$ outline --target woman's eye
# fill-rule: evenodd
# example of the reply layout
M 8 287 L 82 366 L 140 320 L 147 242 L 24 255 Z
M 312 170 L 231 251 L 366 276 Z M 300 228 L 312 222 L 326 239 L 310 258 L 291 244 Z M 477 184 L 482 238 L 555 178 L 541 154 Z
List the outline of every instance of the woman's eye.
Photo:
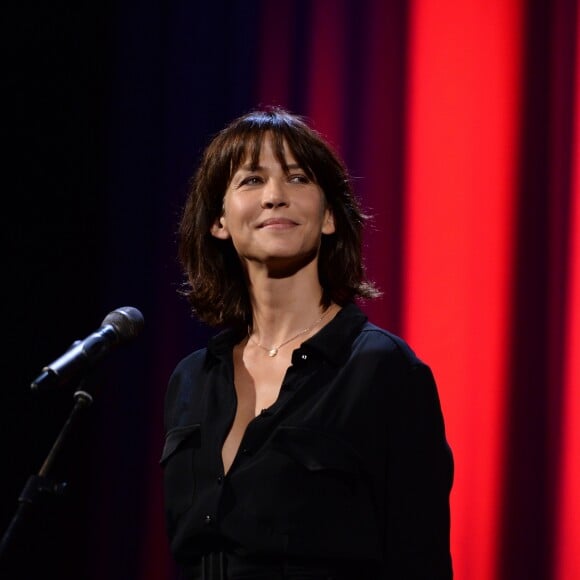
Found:
M 263 180 L 258 176 L 249 176 L 245 178 L 240 182 L 240 186 L 247 185 L 255 185 L 259 184 Z
M 293 174 L 289 176 L 289 180 L 291 183 L 308 184 L 310 181 L 306 175 L 302 174 Z

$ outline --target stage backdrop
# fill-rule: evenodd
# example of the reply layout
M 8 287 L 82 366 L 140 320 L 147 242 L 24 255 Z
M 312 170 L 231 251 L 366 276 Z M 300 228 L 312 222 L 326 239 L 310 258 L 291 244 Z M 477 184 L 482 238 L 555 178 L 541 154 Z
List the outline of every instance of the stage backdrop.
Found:
M 37 518 L 34 533 L 24 532 L 13 552 L 10 566 L 22 576 L 48 568 L 61 578 L 169 580 L 175 576 L 165 537 L 160 466 L 163 397 L 169 374 L 180 358 L 205 343 L 212 331 L 193 320 L 177 291 L 182 278 L 175 260 L 175 229 L 189 178 L 208 138 L 234 117 L 260 105 L 280 105 L 305 116 L 331 141 L 348 164 L 357 190 L 374 223 L 364 232 L 367 273 L 383 290 L 383 298 L 362 305 L 373 321 L 404 337 L 434 370 L 455 462 L 451 535 L 455 576 L 458 580 L 573 579 L 580 578 L 580 171 L 580 20 L 577 0 L 360 0 L 171 2 L 124 0 L 94 8 L 44 9 L 15 20 L 16 55 L 13 78 L 14 195 L 19 211 L 3 218 L 11 266 L 9 394 L 1 412 L 10 434 L 5 457 L 11 469 L 1 515 L 7 524 L 25 477 L 39 466 L 71 404 L 70 392 L 30 395 L 27 383 L 72 342 L 94 330 L 109 311 L 127 304 L 141 309 L 145 318 L 144 334 L 104 368 L 97 398 L 64 463 L 71 491 Z

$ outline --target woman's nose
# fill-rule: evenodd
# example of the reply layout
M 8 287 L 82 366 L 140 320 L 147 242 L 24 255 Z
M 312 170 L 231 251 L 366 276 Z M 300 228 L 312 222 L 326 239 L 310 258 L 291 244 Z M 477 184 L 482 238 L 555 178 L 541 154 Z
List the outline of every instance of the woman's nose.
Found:
M 269 179 L 263 188 L 261 204 L 262 208 L 271 208 L 283 206 L 288 206 L 288 197 L 284 185 L 275 179 Z

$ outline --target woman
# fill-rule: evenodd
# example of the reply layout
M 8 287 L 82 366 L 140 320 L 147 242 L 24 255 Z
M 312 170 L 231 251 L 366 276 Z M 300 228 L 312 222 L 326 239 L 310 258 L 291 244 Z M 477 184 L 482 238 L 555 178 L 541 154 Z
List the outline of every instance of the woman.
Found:
M 234 121 L 210 142 L 195 176 L 180 223 L 180 258 L 188 279 L 185 293 L 195 315 L 208 324 L 226 328 L 210 340 L 207 348 L 192 353 L 178 364 L 170 379 L 165 410 L 166 441 L 163 454 L 167 524 L 172 551 L 186 578 L 343 579 L 451 579 L 449 546 L 449 497 L 452 481 L 452 462 L 436 388 L 431 372 L 401 339 L 369 323 L 354 300 L 377 296 L 377 290 L 365 280 L 361 257 L 361 231 L 365 218 L 354 196 L 345 166 L 327 143 L 299 117 L 279 109 L 252 112 Z

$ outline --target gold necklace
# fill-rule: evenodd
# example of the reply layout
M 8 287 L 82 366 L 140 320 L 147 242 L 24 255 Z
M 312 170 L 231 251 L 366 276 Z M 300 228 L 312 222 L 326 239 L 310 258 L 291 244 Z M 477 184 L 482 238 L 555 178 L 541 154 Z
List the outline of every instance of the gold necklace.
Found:
M 305 328 L 295 335 L 276 346 L 266 347 L 252 337 L 248 328 L 248 338 L 255 344 L 260 348 L 267 352 L 269 357 L 275 357 L 278 353 L 280 349 L 287 344 L 291 342 L 302 335 L 307 333 L 310 331 L 324 319 L 331 308 L 327 308 L 323 313 L 316 321 L 306 328 Z

